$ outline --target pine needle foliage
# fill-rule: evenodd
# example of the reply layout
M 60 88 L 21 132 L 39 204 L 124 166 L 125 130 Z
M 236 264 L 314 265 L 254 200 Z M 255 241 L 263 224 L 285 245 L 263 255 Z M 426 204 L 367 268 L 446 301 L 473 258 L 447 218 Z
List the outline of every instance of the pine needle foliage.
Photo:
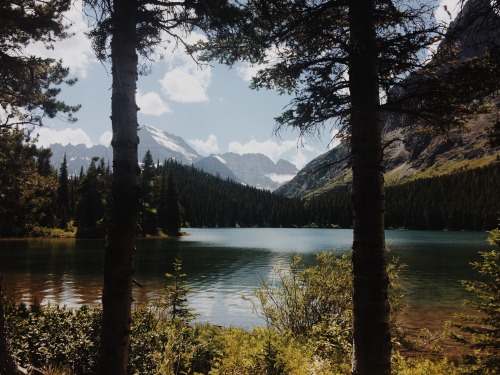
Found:
M 173 265 L 174 269 L 173 273 L 166 273 L 165 276 L 173 282 L 165 287 L 163 297 L 161 303 L 165 309 L 164 313 L 168 321 L 184 324 L 189 324 L 196 316 L 191 307 L 189 307 L 187 296 L 193 291 L 187 285 L 187 281 L 184 279 L 188 276 L 182 272 L 182 263 L 180 259 L 175 259 Z
M 473 349 L 472 353 L 466 356 L 466 361 L 470 366 L 468 370 L 470 374 L 482 374 L 487 375 L 500 373 L 500 230 L 496 229 L 490 232 L 489 243 L 497 247 L 493 250 L 481 253 L 483 261 L 471 263 L 482 278 L 479 280 L 462 282 L 467 291 L 474 296 L 465 303 L 476 310 L 477 314 L 472 315 L 460 314 L 461 322 L 454 324 L 463 334 L 453 334 L 454 339 L 468 345 Z

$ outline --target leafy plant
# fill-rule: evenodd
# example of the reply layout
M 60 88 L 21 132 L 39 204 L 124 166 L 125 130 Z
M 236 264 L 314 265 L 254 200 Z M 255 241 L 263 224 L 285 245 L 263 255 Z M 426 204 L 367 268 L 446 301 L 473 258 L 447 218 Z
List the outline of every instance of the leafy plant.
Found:
M 12 339 L 12 348 L 17 359 L 24 368 L 30 365 L 40 368 L 57 367 L 64 367 L 76 374 L 93 374 L 95 370 L 98 347 L 98 334 L 100 326 L 101 311 L 99 307 L 90 308 L 86 306 L 74 310 L 63 307 L 51 308 L 42 308 L 37 303 L 29 308 L 22 304 L 18 306 L 8 305 L 6 311 L 7 326 L 9 330 L 9 335 Z

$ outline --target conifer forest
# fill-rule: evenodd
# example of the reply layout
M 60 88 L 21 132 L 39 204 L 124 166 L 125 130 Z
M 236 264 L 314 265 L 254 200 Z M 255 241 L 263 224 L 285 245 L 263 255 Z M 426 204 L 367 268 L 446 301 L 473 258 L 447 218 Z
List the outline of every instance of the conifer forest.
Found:
M 216 177 L 190 166 L 180 164 L 172 160 L 154 161 L 149 151 L 142 158 L 139 188 L 140 205 L 137 235 L 146 236 L 165 234 L 178 235 L 181 227 L 329 227 L 349 228 L 352 224 L 352 212 L 349 192 L 332 192 L 306 199 L 284 197 L 274 193 Z M 0 161 L 0 175 L 2 179 L 10 179 L 14 184 L 1 186 L 0 235 L 6 237 L 46 235 L 52 229 L 75 230 L 78 238 L 104 238 L 110 199 L 112 169 L 105 159 L 93 158 L 87 170 L 82 169 L 78 175 L 68 175 L 66 162 L 57 170 L 50 166 L 50 149 L 37 148 L 33 143 L 24 143 L 29 134 L 25 132 L 3 131 L 1 145 L 3 157 Z M 483 231 L 495 228 L 497 220 L 497 192 L 500 185 L 500 163 L 496 162 L 484 167 L 437 177 L 420 179 L 387 187 L 386 225 L 388 229 L 464 230 Z M 11 168 L 16 164 L 16 174 Z

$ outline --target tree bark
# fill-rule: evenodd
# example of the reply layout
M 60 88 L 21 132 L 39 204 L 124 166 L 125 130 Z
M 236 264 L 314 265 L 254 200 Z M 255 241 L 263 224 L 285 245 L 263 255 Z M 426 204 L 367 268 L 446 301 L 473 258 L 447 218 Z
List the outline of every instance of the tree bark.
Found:
M 351 142 L 353 181 L 352 199 L 353 207 L 353 226 L 354 230 L 353 249 L 353 348 L 352 375 L 366 375 L 390 374 L 391 339 L 389 322 L 388 281 L 385 259 L 385 245 L 384 222 L 385 201 L 382 160 L 381 129 L 379 107 L 380 103 L 377 61 L 377 44 L 375 28 L 375 0 L 358 0 L 350 2 L 349 11 L 350 37 L 349 84 L 352 106 L 351 119 Z
M 113 0 L 111 53 L 112 65 L 112 112 L 111 116 L 113 135 L 112 143 L 113 149 L 113 165 L 112 198 L 104 264 L 104 283 L 102 299 L 103 313 L 98 374 L 103 375 L 122 375 L 126 373 L 130 340 L 132 290 L 134 270 L 135 237 L 138 215 L 138 181 L 139 171 L 137 155 L 138 138 L 137 133 L 137 114 L 138 108 L 135 100 L 137 75 L 136 30 L 137 0 Z

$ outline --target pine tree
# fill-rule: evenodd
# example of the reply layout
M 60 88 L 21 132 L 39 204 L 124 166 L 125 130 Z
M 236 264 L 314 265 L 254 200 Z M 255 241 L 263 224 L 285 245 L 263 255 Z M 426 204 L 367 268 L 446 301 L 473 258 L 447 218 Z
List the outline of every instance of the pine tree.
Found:
M 29 55 L 25 50 L 28 45 L 35 42 L 43 42 L 49 49 L 54 41 L 67 37 L 66 28 L 63 24 L 63 14 L 69 7 L 72 1 L 66 0 L 48 0 L 44 1 L 28 0 L 0 1 L 0 69 L 0 105 L 2 109 L 0 116 L 0 127 L 10 127 L 21 124 L 41 124 L 44 115 L 52 118 L 59 114 L 66 114 L 68 121 L 74 121 L 73 114 L 80 106 L 69 106 L 56 98 L 61 90 L 57 87 L 64 83 L 71 85 L 77 80 L 67 78 L 69 70 L 63 67 L 61 61 Z
M 455 339 L 470 346 L 475 351 L 466 356 L 468 366 L 468 373 L 475 374 L 493 375 L 500 373 L 500 248 L 500 229 L 491 230 L 488 242 L 496 247 L 493 251 L 481 253 L 483 259 L 482 263 L 476 262 L 472 264 L 481 276 L 481 281 L 464 281 L 463 284 L 468 292 L 472 293 L 474 297 L 466 303 L 477 311 L 477 315 L 461 315 L 462 322 L 455 324 L 465 335 L 453 334 Z
M 197 26 L 205 29 L 225 27 L 224 19 L 228 17 L 227 8 L 228 0 L 221 0 L 178 2 L 139 0 L 135 1 L 125 0 L 106 1 L 102 0 L 85 0 L 84 2 L 95 11 L 97 21 L 90 33 L 98 59 L 111 61 L 112 78 L 111 117 L 113 136 L 113 166 L 112 193 L 104 269 L 103 302 L 103 313 L 98 374 L 121 375 L 126 372 L 130 334 L 132 287 L 134 267 L 135 237 L 139 212 L 138 180 L 139 174 L 137 148 L 139 141 L 137 134 L 137 113 L 139 109 L 136 103 L 136 95 L 139 66 L 138 54 L 144 56 L 146 61 L 150 61 L 156 49 L 162 42 L 162 36 L 168 34 L 183 45 L 183 36 Z
M 75 214 L 75 224 L 77 228 L 77 237 L 91 238 L 94 237 L 104 237 L 106 220 L 105 213 L 106 215 L 107 189 L 108 189 L 105 175 L 101 165 L 96 165 L 100 158 L 94 157 L 92 160 L 86 173 L 80 181 L 78 192 L 80 197 Z
M 61 165 L 58 178 L 57 198 L 56 203 L 56 212 L 57 214 L 59 227 L 63 229 L 67 227 L 70 216 L 70 193 L 68 176 L 67 161 L 66 153 L 65 152 Z
M 186 285 L 185 277 L 188 276 L 182 272 L 182 264 L 181 260 L 176 258 L 173 264 L 174 270 L 172 274 L 166 272 L 165 276 L 172 281 L 172 284 L 166 286 L 164 292 L 162 301 L 163 305 L 166 309 L 165 313 L 168 320 L 175 323 L 186 324 L 190 323 L 195 318 L 196 314 L 193 313 L 193 309 L 189 307 L 187 299 L 188 295 L 193 291 Z
M 24 236 L 29 234 L 31 230 L 38 226 L 50 226 L 54 223 L 52 210 L 57 186 L 55 176 L 51 173 L 45 176 L 39 173 L 39 165 L 37 161 L 40 154 L 46 155 L 46 151 L 38 149 L 30 136 L 30 131 L 19 129 L 0 128 L 0 236 Z
M 173 236 L 179 236 L 182 222 L 181 213 L 181 207 L 179 201 L 179 196 L 175 179 L 171 170 L 167 177 L 165 205 L 166 218 L 162 230 L 166 233 Z
M 155 186 L 157 182 L 156 175 L 156 171 L 151 152 L 148 149 L 142 161 L 141 173 L 139 183 L 141 193 L 140 196 L 140 209 L 138 223 L 138 233 L 144 235 L 158 235 L 158 216 L 156 191 Z

